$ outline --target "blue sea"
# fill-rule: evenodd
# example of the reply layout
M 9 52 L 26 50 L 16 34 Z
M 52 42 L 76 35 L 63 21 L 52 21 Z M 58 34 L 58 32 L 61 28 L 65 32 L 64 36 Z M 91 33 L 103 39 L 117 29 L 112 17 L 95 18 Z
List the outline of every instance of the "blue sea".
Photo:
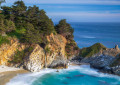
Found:
M 60 72 L 55 72 L 58 70 L 54 69 L 44 69 L 39 72 L 35 73 L 30 73 L 18 75 L 12 79 L 6 84 L 9 85 L 120 85 L 120 78 L 119 76 L 103 73 L 98 72 L 98 70 L 90 68 L 90 66 L 88 65 L 83 65 L 79 66 L 69 66 L 68 69 L 63 69 L 58 71 Z M 74 39 L 77 43 L 80 48 L 87 47 L 88 47 L 98 42 L 102 43 L 103 44 L 107 47 L 109 48 L 113 48 L 116 44 L 120 45 L 120 23 L 70 23 L 74 29 Z
M 82 23 L 78 22 L 80 23 L 76 22 L 76 23 L 74 22 L 72 23 L 70 23 L 74 29 L 74 38 L 80 48 L 87 47 L 88 47 L 94 44 L 99 42 L 100 43 L 101 43 L 107 47 L 109 48 L 113 48 L 115 45 L 119 45 L 120 47 L 120 23 L 99 23 L 101 22 L 96 23 L 92 22 L 91 23 L 83 22 L 85 23 L 80 22 Z

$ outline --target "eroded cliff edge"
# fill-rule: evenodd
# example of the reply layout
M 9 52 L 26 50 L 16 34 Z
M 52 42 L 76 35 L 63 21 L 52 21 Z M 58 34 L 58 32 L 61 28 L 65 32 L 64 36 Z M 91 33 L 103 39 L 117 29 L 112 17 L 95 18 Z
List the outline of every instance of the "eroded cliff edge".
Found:
M 32 72 L 37 72 L 41 70 L 43 68 L 49 67 L 50 68 L 67 68 L 67 57 L 65 49 L 67 41 L 66 38 L 61 35 L 57 34 L 55 36 L 52 32 L 52 34 L 46 37 L 48 41 L 48 44 L 43 48 L 44 47 L 38 44 L 34 44 L 30 45 L 31 44 L 20 43 L 18 39 L 14 38 L 10 38 L 10 44 L 2 44 L 0 48 L 0 65 L 3 65 L 12 66 L 24 68 Z M 31 50 L 30 48 L 31 46 Z

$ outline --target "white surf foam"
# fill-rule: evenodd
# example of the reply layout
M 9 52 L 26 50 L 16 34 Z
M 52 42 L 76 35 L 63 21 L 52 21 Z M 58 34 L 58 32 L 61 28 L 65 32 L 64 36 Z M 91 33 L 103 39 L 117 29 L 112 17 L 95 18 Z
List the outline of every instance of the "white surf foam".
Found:
M 15 77 L 8 83 L 5 85 L 31 85 L 32 83 L 33 82 L 38 78 L 43 76 L 44 75 L 48 73 L 58 73 L 62 74 L 63 72 L 63 74 L 68 72 L 69 71 L 76 71 L 74 70 L 80 71 L 80 73 L 86 74 L 98 77 L 102 77 L 113 78 L 118 79 L 116 80 L 120 81 L 120 77 L 118 76 L 107 74 L 98 72 L 98 70 L 90 68 L 90 66 L 88 65 L 83 65 L 79 66 L 69 66 L 68 69 L 62 69 L 58 71 L 60 72 L 56 72 L 56 69 L 44 69 L 39 72 L 35 73 L 31 73 L 19 75 Z
M 31 85 L 33 81 L 34 81 L 41 76 L 45 75 L 45 74 L 54 72 L 57 70 L 51 69 L 44 69 L 39 72 L 33 73 L 22 74 L 18 75 L 12 79 L 11 78 L 10 82 L 9 82 L 5 85 Z
M 84 35 L 80 37 L 85 38 L 97 38 L 93 36 L 88 36 Z

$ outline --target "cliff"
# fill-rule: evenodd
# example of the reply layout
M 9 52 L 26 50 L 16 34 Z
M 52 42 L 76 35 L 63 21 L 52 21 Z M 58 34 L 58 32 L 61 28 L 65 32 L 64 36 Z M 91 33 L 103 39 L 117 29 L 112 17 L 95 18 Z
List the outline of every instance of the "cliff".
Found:
M 64 37 L 58 34 L 54 35 L 52 32 L 52 34 L 46 37 L 48 41 L 48 43 L 45 47 L 44 49 L 42 46 L 41 46 L 37 44 L 32 45 L 28 45 L 18 42 L 20 41 L 14 38 L 11 38 L 10 41 L 11 41 L 10 44 L 3 44 L 0 48 L 0 65 L 14 66 L 19 67 L 17 66 L 21 66 L 33 72 L 40 71 L 40 69 L 47 67 L 54 68 L 66 68 L 67 62 L 67 58 L 65 50 L 65 48 L 67 41 Z M 18 58 L 16 56 L 17 51 L 22 52 L 20 51 L 24 51 L 23 55 L 21 56 L 17 55 L 19 59 L 16 60 L 18 60 L 23 59 L 21 62 L 16 62 L 17 61 L 14 59 Z M 31 46 L 33 48 L 32 51 L 29 51 L 27 50 L 27 54 L 25 50 L 27 49 L 29 49 L 27 48 Z M 19 54 L 21 55 L 21 53 Z M 14 62 L 12 61 L 16 61 Z M 21 57 L 23 58 L 20 58 Z
M 38 45 L 35 45 L 35 47 L 32 53 L 30 53 L 30 55 L 26 57 L 25 57 L 24 61 L 24 65 L 26 68 L 27 69 L 33 72 L 40 71 L 40 69 L 44 68 L 44 67 L 59 68 L 66 68 L 67 60 L 67 58 L 65 54 L 65 50 L 66 42 L 67 42 L 65 38 L 63 36 L 59 35 L 55 35 L 51 34 L 50 36 L 47 36 L 47 39 L 49 43 L 46 47 L 45 49 L 44 49 Z
M 67 59 L 79 54 L 79 49 L 77 45 L 74 40 L 74 35 L 73 37 L 74 30 L 68 22 L 64 19 L 60 20 L 58 24 L 56 25 L 54 25 L 53 21 L 47 16 L 45 11 L 43 10 L 39 10 L 39 7 L 35 6 L 29 7 L 27 7 L 23 1 L 17 1 L 11 7 L 5 6 L 6 7 L 2 7 L 2 13 L 0 13 L 0 45 L 2 45 L 0 48 L 0 64 L 2 65 L 6 65 L 18 67 L 22 67 L 29 70 L 34 72 L 39 71 L 40 71 L 40 69 L 48 67 L 51 68 L 66 68 L 67 66 Z M 11 45 L 7 44 L 4 43 L 8 43 L 9 40 L 11 41 L 10 44 Z M 14 17 L 6 17 L 10 15 Z M 8 40 L 9 37 L 13 38 Z M 9 11 L 10 8 L 12 12 Z M 13 11 L 16 10 L 17 12 Z
M 0 65 L 8 65 L 9 67 L 10 63 L 7 61 L 11 61 L 12 60 L 14 55 L 17 50 L 19 50 L 20 51 L 25 49 L 25 45 L 20 43 L 19 43 L 18 39 L 14 38 L 12 38 L 8 39 L 10 40 L 10 44 L 2 44 L 0 47 Z

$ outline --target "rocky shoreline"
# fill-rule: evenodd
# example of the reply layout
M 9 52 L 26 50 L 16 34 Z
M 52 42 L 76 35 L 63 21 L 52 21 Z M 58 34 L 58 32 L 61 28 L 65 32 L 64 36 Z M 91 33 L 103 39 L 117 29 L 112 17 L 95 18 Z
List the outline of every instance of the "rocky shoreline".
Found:
M 116 48 L 107 49 L 102 52 L 100 52 L 90 57 L 86 57 L 84 58 L 79 56 L 75 57 L 72 59 L 70 61 L 76 64 L 80 65 L 84 63 L 90 64 L 91 68 L 93 68 L 97 69 L 101 72 L 106 73 L 117 75 L 119 75 L 120 77 L 120 51 L 118 47 L 118 46 L 118 45 L 114 47 Z

